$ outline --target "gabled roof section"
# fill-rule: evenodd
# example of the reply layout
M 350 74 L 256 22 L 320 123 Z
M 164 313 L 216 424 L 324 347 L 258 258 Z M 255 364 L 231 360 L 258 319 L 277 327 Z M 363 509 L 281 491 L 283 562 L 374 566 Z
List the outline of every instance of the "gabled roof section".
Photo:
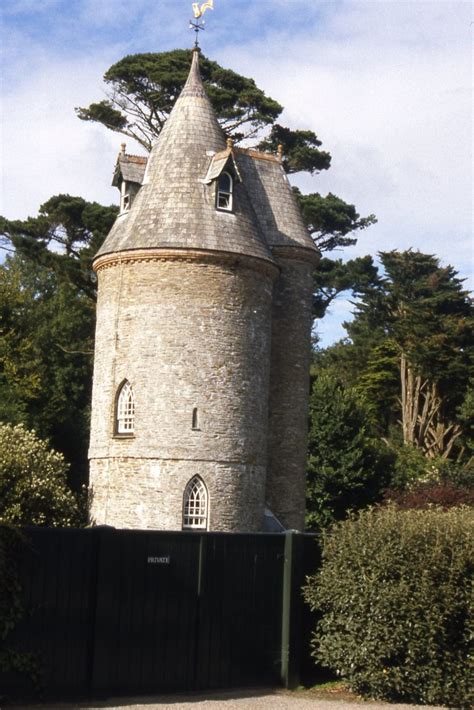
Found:
M 226 151 L 226 140 L 204 88 L 199 70 L 199 51 L 195 49 L 188 79 L 150 154 L 142 185 L 129 211 L 120 215 L 97 255 L 98 256 L 124 251 L 150 249 L 187 249 L 218 251 L 249 256 L 275 263 L 264 237 L 245 185 L 236 181 L 234 188 L 234 210 L 226 213 L 215 208 L 215 184 L 203 185 L 203 178 L 208 172 L 210 151 L 218 154 Z
M 307 229 L 280 159 L 273 155 L 257 151 L 237 148 L 235 152 L 238 165 L 242 179 L 251 198 L 260 226 L 269 247 L 296 247 L 308 250 L 308 257 L 315 260 L 319 253 Z
M 119 187 L 122 180 L 140 185 L 142 185 L 148 159 L 146 156 L 142 156 L 130 155 L 125 153 L 125 145 L 124 143 L 122 149 L 117 158 L 112 182 L 112 186 Z
M 207 173 L 203 181 L 204 184 L 209 184 L 216 179 L 230 166 L 231 170 L 241 183 L 242 179 L 234 157 L 232 146 L 228 146 L 225 150 L 215 154 L 211 159 Z

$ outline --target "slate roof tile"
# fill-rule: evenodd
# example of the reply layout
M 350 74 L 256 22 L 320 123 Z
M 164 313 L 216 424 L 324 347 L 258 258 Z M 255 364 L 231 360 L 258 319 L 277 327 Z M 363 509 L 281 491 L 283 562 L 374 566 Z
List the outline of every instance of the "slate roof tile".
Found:
M 316 251 L 304 224 L 279 160 L 275 157 L 255 151 L 229 148 L 207 96 L 199 73 L 198 52 L 195 52 L 188 80 L 153 148 L 143 175 L 138 174 L 146 166 L 141 156 L 126 156 L 118 161 L 122 174 L 140 178 L 142 185 L 129 211 L 118 217 L 97 256 L 126 250 L 149 248 L 189 248 L 228 252 L 246 255 L 273 262 L 270 247 L 283 245 L 304 247 Z M 234 183 L 233 213 L 215 209 L 215 180 L 230 158 L 233 162 L 238 179 Z M 203 184 L 213 165 L 211 183 Z M 215 163 L 209 156 L 210 151 L 215 152 Z

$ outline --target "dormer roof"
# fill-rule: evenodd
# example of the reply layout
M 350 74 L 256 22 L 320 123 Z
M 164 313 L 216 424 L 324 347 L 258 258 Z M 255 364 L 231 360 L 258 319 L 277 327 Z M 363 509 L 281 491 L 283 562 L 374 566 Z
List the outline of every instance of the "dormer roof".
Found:
M 238 181 L 243 182 L 234 156 L 233 147 L 229 147 L 222 151 L 211 156 L 211 158 L 207 173 L 203 180 L 203 184 L 210 184 L 215 180 L 219 178 L 221 174 L 230 168 L 231 171 Z
M 138 185 L 142 185 L 148 159 L 146 156 L 139 156 L 126 154 L 124 145 L 122 149 L 118 155 L 113 176 L 112 185 L 119 188 L 122 181 L 130 182 Z

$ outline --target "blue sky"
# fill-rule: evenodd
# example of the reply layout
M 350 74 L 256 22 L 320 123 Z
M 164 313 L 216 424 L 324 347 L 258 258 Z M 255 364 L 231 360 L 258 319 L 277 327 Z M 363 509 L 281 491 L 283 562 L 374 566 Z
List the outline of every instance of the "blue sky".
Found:
M 206 28 L 201 41 L 204 54 L 243 74 L 254 77 L 260 87 L 286 107 L 281 122 L 293 128 L 313 129 L 333 156 L 332 169 L 316 177 L 301 176 L 294 179 L 304 191 L 332 192 L 355 204 L 361 214 L 376 213 L 380 223 L 360 234 L 358 244 L 339 255 L 347 258 L 383 250 L 412 248 L 435 254 L 471 279 L 473 270 L 472 216 L 472 85 L 471 50 L 473 23 L 471 0 L 329 0 L 214 0 L 214 11 L 206 12 Z M 2 181 L 0 213 L 13 219 L 35 214 L 41 202 L 62 191 L 106 204 L 117 201 L 116 190 L 109 185 L 121 137 L 95 125 L 78 121 L 73 109 L 105 97 L 101 77 L 109 66 L 127 54 L 192 46 L 193 34 L 188 28 L 192 2 L 179 0 L 8 0 L 2 6 L 3 75 L 2 90 Z M 341 297 L 319 327 L 325 344 L 344 334 L 339 325 L 350 313 L 351 305 Z M 128 140 L 128 151 L 139 152 Z

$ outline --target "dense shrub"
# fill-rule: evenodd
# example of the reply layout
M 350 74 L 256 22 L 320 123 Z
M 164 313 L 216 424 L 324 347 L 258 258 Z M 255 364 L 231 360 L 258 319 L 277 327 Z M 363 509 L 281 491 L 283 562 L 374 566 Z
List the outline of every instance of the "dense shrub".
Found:
M 366 510 L 355 518 L 336 524 L 324 537 L 323 560 L 320 572 L 309 579 L 304 591 L 306 600 L 320 615 L 313 641 L 313 656 L 349 681 L 354 690 L 364 695 L 386 700 L 461 706 L 469 706 L 468 653 L 472 606 L 470 586 L 474 553 L 474 510 L 467 508 L 453 508 L 446 512 L 434 509 L 400 511 L 394 506 Z
M 46 442 L 38 439 L 34 431 L 28 431 L 21 425 L 0 424 L 0 524 L 62 526 L 78 524 L 80 517 L 79 507 L 74 495 L 67 485 L 66 476 L 68 466 L 60 453 L 49 449 Z

